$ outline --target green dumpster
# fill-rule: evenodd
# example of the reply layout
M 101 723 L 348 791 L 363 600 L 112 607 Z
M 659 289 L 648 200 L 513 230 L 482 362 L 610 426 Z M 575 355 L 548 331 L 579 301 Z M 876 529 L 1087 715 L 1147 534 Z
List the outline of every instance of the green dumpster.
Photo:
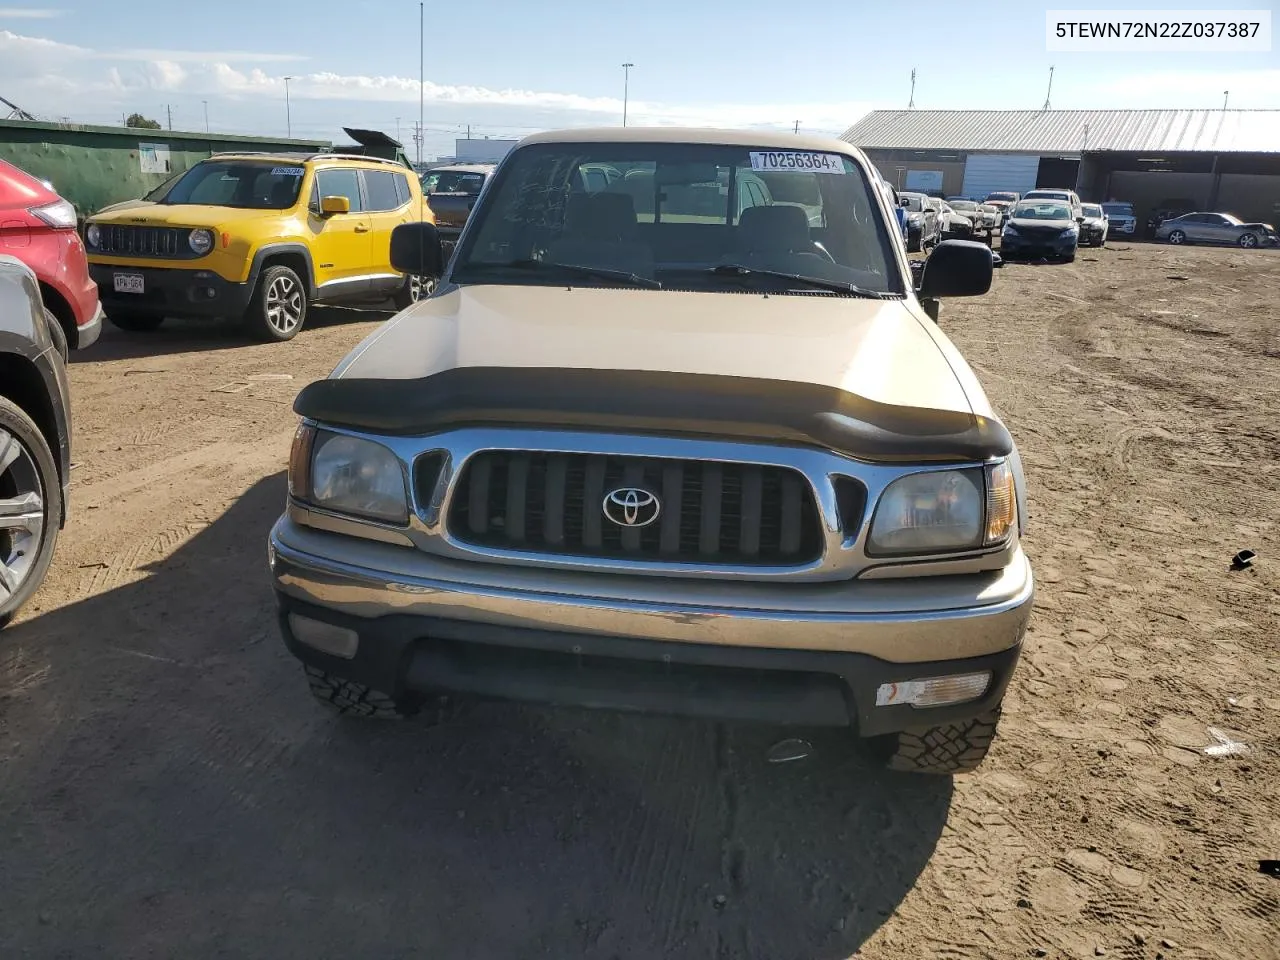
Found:
M 167 180 L 215 153 L 238 152 L 324 152 L 332 148 L 328 141 L 269 138 L 170 131 L 142 128 L 90 126 L 0 119 L 0 158 L 53 185 L 60 195 L 75 205 L 81 219 L 109 204 L 142 197 Z

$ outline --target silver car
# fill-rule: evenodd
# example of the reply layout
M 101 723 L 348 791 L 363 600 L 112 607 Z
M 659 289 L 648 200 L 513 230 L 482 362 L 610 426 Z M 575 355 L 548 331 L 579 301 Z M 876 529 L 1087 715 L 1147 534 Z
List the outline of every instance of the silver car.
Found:
M 1259 222 L 1245 223 L 1231 214 L 1204 212 L 1193 212 L 1163 222 L 1157 227 L 1155 239 L 1173 244 L 1198 243 L 1233 245 L 1248 249 L 1280 243 L 1273 225 Z

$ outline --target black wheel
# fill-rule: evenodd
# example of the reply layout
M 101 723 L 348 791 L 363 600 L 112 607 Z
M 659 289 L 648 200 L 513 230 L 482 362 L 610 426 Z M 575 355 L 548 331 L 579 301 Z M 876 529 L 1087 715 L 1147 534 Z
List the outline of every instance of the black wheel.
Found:
M 269 342 L 282 342 L 292 339 L 303 327 L 307 312 L 307 293 L 298 275 L 289 267 L 282 265 L 273 265 L 264 270 L 254 294 L 247 316 L 251 327 L 258 336 Z
M 1168 243 L 1176 245 L 1180 245 L 1186 243 L 1186 234 L 1180 230 L 1173 230 L 1168 237 Z
M 5 398 L 0 396 L 0 626 L 4 625 L 38 588 L 48 569 L 54 553 L 62 511 L 60 480 L 52 453 L 40 430 L 24 411 Z
M 59 320 L 46 307 L 44 314 L 51 338 L 64 363 L 68 360 L 69 352 L 67 336 Z
M 1257 247 L 1259 242 L 1257 236 L 1252 233 L 1244 233 L 1238 240 L 1239 246 L 1246 249 L 1252 249 Z
M 433 293 L 437 285 L 437 278 L 413 276 L 411 275 L 406 277 L 405 283 L 392 299 L 398 310 L 403 310 L 428 297 Z
M 908 253 L 914 253 L 922 251 L 922 242 L 920 237 L 914 237 L 908 236 L 906 245 Z
M 888 768 L 897 771 L 947 775 L 973 771 L 982 763 L 994 739 L 1001 712 L 998 707 L 972 720 L 931 727 L 922 727 L 876 739 L 871 746 Z
M 316 667 L 304 666 L 311 693 L 340 714 L 376 719 L 402 719 L 410 715 L 411 711 L 388 695 L 354 681 L 338 678 Z
M 129 332 L 150 332 L 159 328 L 165 319 L 161 316 L 138 314 L 134 314 L 117 310 L 107 314 L 107 320 L 119 329 Z

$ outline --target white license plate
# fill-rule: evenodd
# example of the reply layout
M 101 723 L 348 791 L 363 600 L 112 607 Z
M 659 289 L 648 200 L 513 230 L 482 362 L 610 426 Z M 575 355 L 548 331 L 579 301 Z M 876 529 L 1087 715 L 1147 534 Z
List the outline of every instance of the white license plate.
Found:
M 144 294 L 144 275 L 135 274 L 115 273 L 113 275 L 114 291 L 121 293 Z

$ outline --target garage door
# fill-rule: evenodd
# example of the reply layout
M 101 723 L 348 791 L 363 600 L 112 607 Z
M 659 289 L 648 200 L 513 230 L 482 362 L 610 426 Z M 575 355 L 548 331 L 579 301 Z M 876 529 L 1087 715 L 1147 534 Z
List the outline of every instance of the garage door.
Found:
M 1012 191 L 1024 194 L 1035 188 L 1040 159 L 1037 155 L 1017 154 L 1004 155 L 994 154 L 971 154 L 967 158 L 961 195 L 980 200 L 995 191 Z

